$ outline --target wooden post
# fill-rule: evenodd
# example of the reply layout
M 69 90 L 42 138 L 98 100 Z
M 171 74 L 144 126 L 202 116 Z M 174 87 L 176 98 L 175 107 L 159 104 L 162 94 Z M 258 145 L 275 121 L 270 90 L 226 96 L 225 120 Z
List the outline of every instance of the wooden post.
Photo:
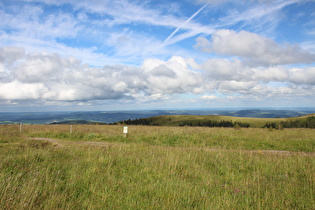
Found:
M 123 132 L 125 139 L 127 137 L 128 133 L 128 127 L 126 126 L 124 126 Z
M 22 133 L 22 127 L 23 123 L 20 123 L 20 133 Z
M 72 125 L 70 125 L 70 134 L 72 134 Z

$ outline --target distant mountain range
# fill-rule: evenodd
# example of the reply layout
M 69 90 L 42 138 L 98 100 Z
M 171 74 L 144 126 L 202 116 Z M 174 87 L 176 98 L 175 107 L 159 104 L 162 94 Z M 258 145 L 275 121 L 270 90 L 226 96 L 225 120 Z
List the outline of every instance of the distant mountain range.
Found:
M 33 124 L 47 124 L 64 122 L 68 121 L 70 123 L 71 122 L 77 121 L 81 123 L 111 123 L 131 119 L 135 119 L 144 118 L 163 115 L 220 115 L 240 117 L 263 118 L 277 118 L 296 117 L 308 114 L 315 113 L 315 109 L 309 108 L 301 109 L 289 110 L 277 110 L 257 109 L 235 110 L 221 110 L 217 109 L 207 110 L 151 110 L 129 111 L 93 111 L 83 112 L 85 111 L 77 112 L 0 112 L 0 124 L 12 124 L 16 123 Z

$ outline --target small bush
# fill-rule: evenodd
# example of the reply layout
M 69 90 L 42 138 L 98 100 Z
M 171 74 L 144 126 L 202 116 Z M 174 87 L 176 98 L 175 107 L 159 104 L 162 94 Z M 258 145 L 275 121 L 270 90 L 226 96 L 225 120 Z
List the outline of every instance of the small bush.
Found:
M 242 127 L 238 124 L 235 124 L 234 127 L 236 130 L 240 130 L 241 128 Z

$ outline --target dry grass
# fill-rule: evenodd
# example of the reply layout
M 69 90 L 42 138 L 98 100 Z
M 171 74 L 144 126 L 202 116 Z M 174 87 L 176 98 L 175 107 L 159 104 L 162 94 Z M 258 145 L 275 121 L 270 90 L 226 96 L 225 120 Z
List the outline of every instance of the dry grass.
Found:
M 58 125 L 48 126 L 27 125 L 23 129 L 23 133 L 19 133 L 18 126 L 0 126 L 1 137 L 0 146 L 0 209 L 183 209 L 187 208 L 208 209 L 315 209 L 315 158 L 308 153 L 292 152 L 288 155 L 261 151 L 264 147 L 281 148 L 292 151 L 305 151 L 314 152 L 314 129 L 286 129 L 282 131 L 272 131 L 264 129 L 189 128 L 129 126 L 130 134 L 126 139 L 122 134 L 122 126 L 73 126 L 73 133 L 69 134 L 69 126 Z M 52 142 L 28 140 L 29 136 L 38 137 L 60 137 L 58 143 L 67 145 L 63 147 L 56 145 Z M 102 142 L 99 146 L 84 144 L 92 141 Z M 257 151 L 247 151 L 248 148 L 257 148 Z
M 315 129 L 295 129 L 273 130 L 258 128 L 244 128 L 240 129 L 228 128 L 185 127 L 129 126 L 129 133 L 126 139 L 123 135 L 123 126 L 87 125 L 72 125 L 72 134 L 70 134 L 70 125 L 26 125 L 24 128 L 25 135 L 33 137 L 41 137 L 79 141 L 121 142 L 130 143 L 154 145 L 158 145 L 186 147 L 208 147 L 218 149 L 258 150 L 278 150 L 308 152 L 315 152 Z

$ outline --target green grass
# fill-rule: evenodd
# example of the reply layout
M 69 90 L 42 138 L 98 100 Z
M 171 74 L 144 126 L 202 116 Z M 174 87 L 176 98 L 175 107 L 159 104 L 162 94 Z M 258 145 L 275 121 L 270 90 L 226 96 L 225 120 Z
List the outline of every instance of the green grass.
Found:
M 148 118 L 153 120 L 153 124 L 154 123 L 165 126 L 177 126 L 181 124 L 183 122 L 190 122 L 194 123 L 206 121 L 228 121 L 237 122 L 248 123 L 253 127 L 261 127 L 267 123 L 272 122 L 282 122 L 280 121 L 284 119 L 278 118 L 273 119 L 267 118 L 252 118 L 234 117 L 230 116 L 214 115 L 172 115 L 168 116 L 159 116 Z
M 241 117 L 237 117 L 218 115 L 168 115 L 158 116 L 147 118 L 148 119 L 152 120 L 152 124 L 157 124 L 163 126 L 177 126 L 184 122 L 189 122 L 194 123 L 208 121 L 228 121 L 246 123 L 250 124 L 251 127 L 261 128 L 262 127 L 268 123 L 274 123 L 278 124 L 283 121 L 294 120 L 301 120 L 308 117 L 315 116 L 315 114 L 310 114 L 303 116 L 299 117 L 287 118 L 255 118 Z
M 1 137 L 0 148 L 0 209 L 189 209 L 193 208 L 202 209 L 315 209 L 315 157 L 308 153 L 296 153 L 284 154 L 249 151 L 245 149 L 261 150 L 274 144 L 273 148 L 286 148 L 293 151 L 306 151 L 307 146 L 313 145 L 310 151 L 314 152 L 314 129 L 285 129 L 281 131 L 262 129 L 189 128 L 131 126 L 128 138 L 122 137 L 122 126 L 73 126 L 73 134 L 69 134 L 69 126 L 40 126 L 32 125 L 24 126 L 21 134 L 17 126 L 0 126 Z M 59 137 L 70 140 L 75 143 L 62 147 L 45 141 L 28 140 L 26 136 Z M 77 141 L 106 141 L 112 143 L 105 146 L 84 146 Z
M 43 137 L 79 141 L 119 142 L 162 146 L 185 147 L 206 147 L 219 149 L 258 150 L 281 150 L 303 152 L 315 152 L 315 129 L 294 129 L 274 130 L 258 128 L 243 128 L 239 129 L 231 128 L 217 128 L 195 127 L 184 127 L 140 126 L 129 126 L 129 133 L 127 138 L 122 137 L 123 126 L 85 125 L 72 125 L 73 132 L 70 134 L 69 126 L 65 125 L 27 125 L 23 128 L 26 135 L 34 137 Z

